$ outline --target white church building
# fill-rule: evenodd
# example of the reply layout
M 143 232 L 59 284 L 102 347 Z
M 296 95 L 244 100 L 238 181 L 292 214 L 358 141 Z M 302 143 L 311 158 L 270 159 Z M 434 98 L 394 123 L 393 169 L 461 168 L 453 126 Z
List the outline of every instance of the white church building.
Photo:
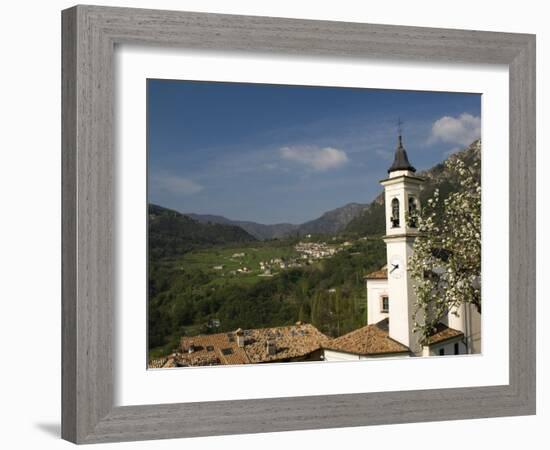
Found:
M 413 251 L 413 244 L 419 233 L 415 218 L 420 210 L 420 193 L 424 180 L 415 175 L 416 169 L 410 164 L 400 136 L 392 166 L 388 170 L 388 177 L 381 181 L 385 194 L 386 233 L 383 238 L 386 245 L 387 264 L 378 271 L 369 274 L 365 277 L 368 302 L 368 325 L 364 327 L 332 340 L 324 346 L 324 360 L 332 361 L 398 356 L 419 356 L 473 354 L 481 352 L 481 317 L 474 305 L 462 305 L 459 310 L 449 311 L 445 319 L 439 324 L 435 333 L 431 335 L 426 345 L 421 345 L 419 334 L 414 331 L 415 294 L 411 275 L 408 269 L 408 261 Z

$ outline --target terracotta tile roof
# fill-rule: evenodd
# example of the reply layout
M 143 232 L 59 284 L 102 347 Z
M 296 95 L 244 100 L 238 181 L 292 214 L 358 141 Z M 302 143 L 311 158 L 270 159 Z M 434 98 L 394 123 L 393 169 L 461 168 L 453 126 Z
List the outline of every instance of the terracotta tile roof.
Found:
M 185 366 L 198 366 L 228 364 L 245 364 L 250 362 L 243 348 L 238 346 L 235 333 L 231 332 L 227 333 L 220 333 L 209 335 L 201 335 L 190 337 L 183 337 L 180 342 L 180 352 L 176 358 L 178 365 Z M 189 352 L 190 348 L 192 348 L 193 352 Z
M 176 367 L 176 363 L 174 358 L 169 358 L 162 367 L 165 368 L 171 368 Z
M 152 369 L 157 368 L 169 368 L 176 367 L 176 365 L 173 357 L 162 357 L 164 358 L 159 358 L 151 360 L 149 363 L 148 367 Z
M 148 367 L 153 369 L 154 368 L 162 368 L 168 360 L 166 359 L 168 358 L 156 358 L 158 359 L 153 359 L 149 361 Z
M 280 361 L 291 358 L 297 358 L 304 357 L 317 350 L 320 350 L 324 343 L 328 343 L 330 339 L 311 324 L 302 324 L 298 323 L 293 326 L 245 330 L 245 350 L 249 358 L 252 363 L 258 363 Z M 268 349 L 268 341 L 272 342 L 274 346 L 273 354 L 269 354 Z
M 308 324 L 302 324 L 298 322 L 296 325 L 283 327 L 243 330 L 239 329 L 234 332 L 222 333 L 207 335 L 200 335 L 192 337 L 183 337 L 180 342 L 180 350 L 175 357 L 175 365 L 182 366 L 230 365 L 282 361 L 287 359 L 304 357 L 315 351 L 320 350 L 323 344 L 329 341 L 328 337 L 323 334 L 313 326 Z M 244 336 L 244 347 L 239 347 L 237 341 L 237 335 Z M 272 352 L 268 351 L 268 341 L 272 346 Z M 194 350 L 189 352 L 190 347 Z
M 432 345 L 440 343 L 450 339 L 463 336 L 463 332 L 455 329 L 450 328 L 442 323 L 439 323 L 436 330 L 428 339 L 427 344 Z
M 408 347 L 390 338 L 388 329 L 389 321 L 387 318 L 375 324 L 371 324 L 334 339 L 323 346 L 326 349 L 366 356 L 372 356 L 391 353 L 407 353 L 410 351 Z
M 364 279 L 380 280 L 389 278 L 388 277 L 387 272 L 387 265 L 384 265 L 380 270 L 372 272 L 363 277 L 365 278 Z

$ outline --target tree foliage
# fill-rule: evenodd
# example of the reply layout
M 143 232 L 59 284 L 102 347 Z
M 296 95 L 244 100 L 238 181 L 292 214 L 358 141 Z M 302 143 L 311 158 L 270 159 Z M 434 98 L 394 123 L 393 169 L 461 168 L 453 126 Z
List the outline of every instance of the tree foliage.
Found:
M 440 191 L 436 189 L 424 208 L 419 221 L 420 236 L 415 240 L 413 255 L 409 262 L 416 296 L 415 315 L 415 330 L 419 332 L 423 343 L 435 330 L 437 325 L 450 311 L 455 314 L 458 307 L 463 304 L 474 304 L 481 313 L 481 203 L 480 166 L 479 161 L 475 161 L 469 166 L 460 157 L 451 157 L 446 162 L 446 169 L 459 180 L 459 190 L 449 193 L 446 198 L 442 197 Z

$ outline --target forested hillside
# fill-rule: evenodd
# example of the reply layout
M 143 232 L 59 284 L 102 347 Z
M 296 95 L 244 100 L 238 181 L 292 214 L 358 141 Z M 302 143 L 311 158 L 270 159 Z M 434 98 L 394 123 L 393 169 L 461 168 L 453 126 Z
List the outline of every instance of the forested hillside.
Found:
M 344 232 L 359 235 L 381 235 L 385 233 L 384 202 L 383 193 L 381 193 L 361 214 L 349 222 Z M 441 200 L 445 199 L 450 192 L 455 192 L 460 188 L 458 181 L 455 176 L 448 172 L 445 166 L 444 161 L 427 170 L 418 172 L 416 175 L 425 179 L 420 198 L 421 204 L 425 204 L 426 200 L 431 198 L 436 188 L 439 189 Z M 459 157 L 464 160 L 468 167 L 473 167 L 474 161 L 480 161 L 481 155 L 481 140 L 477 140 L 464 150 L 448 156 L 454 158 Z M 477 177 L 480 177 L 481 173 L 476 173 Z
M 154 260 L 165 257 L 175 257 L 197 248 L 230 243 L 255 241 L 255 238 L 238 226 L 210 223 L 201 223 L 176 211 L 150 204 L 148 209 L 149 217 L 148 243 L 149 249 L 149 257 Z

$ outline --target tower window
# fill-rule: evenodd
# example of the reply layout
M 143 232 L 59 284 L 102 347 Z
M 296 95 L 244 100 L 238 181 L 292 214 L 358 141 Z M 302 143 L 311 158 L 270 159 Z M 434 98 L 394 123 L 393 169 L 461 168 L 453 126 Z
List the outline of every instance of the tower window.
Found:
M 382 313 L 386 313 L 389 312 L 389 297 L 385 295 L 381 297 L 381 311 Z
M 408 216 L 408 223 L 409 227 L 413 228 L 417 228 L 418 224 L 418 207 L 417 202 L 415 198 L 411 196 L 408 200 L 408 209 L 409 207 Z
M 399 213 L 399 200 L 396 198 L 394 198 L 391 203 L 391 206 L 392 214 L 390 219 L 392 228 L 397 228 L 400 226 Z

